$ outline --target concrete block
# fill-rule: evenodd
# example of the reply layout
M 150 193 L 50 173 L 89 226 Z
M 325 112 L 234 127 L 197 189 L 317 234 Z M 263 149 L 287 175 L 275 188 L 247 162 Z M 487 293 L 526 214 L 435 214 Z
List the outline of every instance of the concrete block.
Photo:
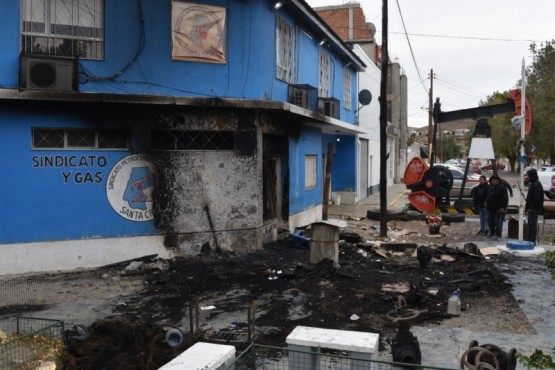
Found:
M 158 370 L 223 370 L 235 360 L 235 346 L 223 345 L 200 342 L 198 342 Z

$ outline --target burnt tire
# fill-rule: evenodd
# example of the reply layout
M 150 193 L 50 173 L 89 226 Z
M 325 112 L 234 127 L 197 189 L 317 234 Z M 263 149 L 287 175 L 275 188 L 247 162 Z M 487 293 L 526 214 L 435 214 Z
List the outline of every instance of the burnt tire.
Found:
M 425 221 L 427 217 L 427 215 L 418 211 L 407 210 L 406 215 L 408 220 L 412 220 Z
M 378 221 L 382 220 L 381 219 L 381 210 L 379 209 L 371 209 L 367 211 L 367 218 L 371 220 Z M 386 210 L 386 220 L 389 221 L 397 220 L 401 214 L 401 212 L 389 210 Z
M 345 242 L 353 244 L 358 243 L 362 241 L 362 237 L 359 234 L 350 232 L 343 232 L 339 233 L 339 238 L 340 240 L 344 240 Z
M 442 222 L 446 223 L 461 222 L 465 222 L 465 214 L 459 213 L 445 213 L 441 215 Z

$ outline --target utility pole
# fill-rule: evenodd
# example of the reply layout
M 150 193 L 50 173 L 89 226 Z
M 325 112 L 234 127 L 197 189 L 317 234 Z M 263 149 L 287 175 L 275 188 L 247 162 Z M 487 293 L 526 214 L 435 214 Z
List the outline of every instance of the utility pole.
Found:
M 433 69 L 431 69 L 430 72 L 430 80 L 429 101 L 429 107 L 428 111 L 429 115 L 428 139 L 428 160 L 429 162 L 431 158 L 432 148 L 432 138 L 433 130 L 432 132 L 433 122 L 433 78 L 434 74 L 433 73 Z
M 380 102 L 380 182 L 379 186 L 380 190 L 380 237 L 387 237 L 387 179 L 386 175 L 388 155 L 386 150 L 387 142 L 387 135 L 386 131 L 387 127 L 387 78 L 389 65 L 388 50 L 388 4 L 387 0 L 382 0 L 382 44 L 381 67 Z

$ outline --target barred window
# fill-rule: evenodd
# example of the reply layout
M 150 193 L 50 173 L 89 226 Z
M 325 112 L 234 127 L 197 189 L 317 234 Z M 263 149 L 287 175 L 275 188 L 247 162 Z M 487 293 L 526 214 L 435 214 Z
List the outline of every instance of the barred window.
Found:
M 99 60 L 103 59 L 104 23 L 104 0 L 21 0 L 21 44 L 22 52 L 29 54 L 39 54 L 59 56 L 68 56 Z
M 151 133 L 151 149 L 156 150 L 172 150 L 176 151 L 195 150 L 234 150 L 234 132 L 228 131 L 196 131 L 174 130 L 153 130 Z
M 52 128 L 32 128 L 32 143 L 33 149 L 85 149 L 89 150 L 112 149 L 129 149 L 129 134 L 127 129 L 74 129 Z
M 294 26 L 285 21 L 280 17 L 276 17 L 276 78 L 288 83 L 295 83 L 295 30 Z
M 350 71 L 346 68 L 344 71 L 343 98 L 343 104 L 345 109 L 351 110 L 351 75 Z
M 319 84 L 318 89 L 319 87 L 318 97 L 330 97 L 330 56 L 326 53 L 321 50 L 319 52 Z
M 317 182 L 317 155 L 305 155 L 305 189 L 307 190 L 316 188 Z

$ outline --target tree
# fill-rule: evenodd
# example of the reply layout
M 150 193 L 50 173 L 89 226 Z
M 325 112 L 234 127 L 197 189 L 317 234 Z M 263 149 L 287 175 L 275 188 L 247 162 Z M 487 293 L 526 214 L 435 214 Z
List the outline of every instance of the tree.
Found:
M 555 142 L 554 138 L 555 126 L 555 39 L 538 45 L 534 43 L 530 45 L 530 51 L 532 55 L 532 64 L 526 68 L 527 81 L 526 96 L 532 111 L 532 128 L 530 136 L 527 141 L 527 146 L 534 142 L 538 158 L 549 158 L 551 163 L 555 163 Z
M 444 138 L 443 136 L 442 149 L 442 157 L 445 158 L 460 158 L 462 153 L 460 148 L 456 142 L 455 137 L 453 136 L 445 136 Z
M 495 158 L 508 158 L 512 173 L 517 170 L 515 164 L 518 157 L 517 143 L 520 137 L 520 131 L 514 130 L 510 120 L 514 114 L 511 113 L 506 113 L 493 116 L 488 120 L 491 127 L 492 135 L 492 140 Z M 492 95 L 487 97 L 486 102 L 482 101 L 479 105 L 484 106 L 507 103 L 507 99 L 508 91 L 502 92 L 503 93 L 495 91 Z

